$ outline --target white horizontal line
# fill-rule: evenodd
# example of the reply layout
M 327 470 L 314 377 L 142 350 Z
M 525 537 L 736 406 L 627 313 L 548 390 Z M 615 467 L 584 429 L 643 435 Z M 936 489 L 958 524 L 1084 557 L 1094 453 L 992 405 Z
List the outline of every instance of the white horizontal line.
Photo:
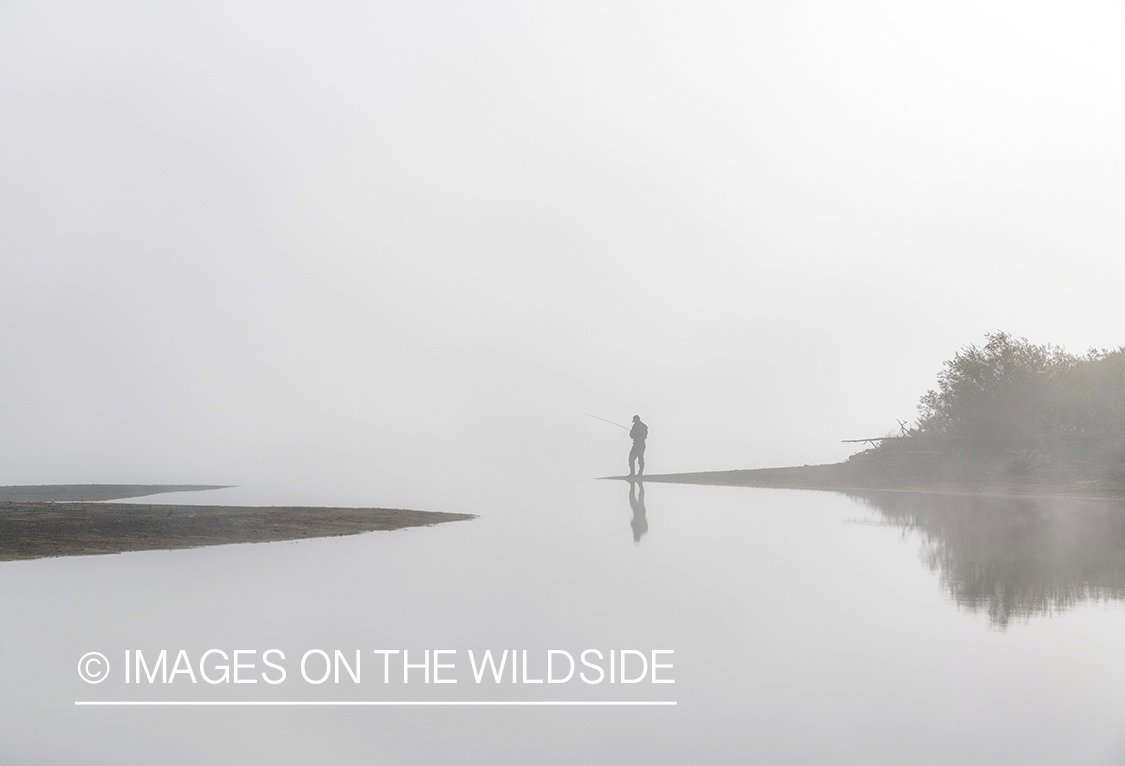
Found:
M 276 701 L 212 700 L 190 701 L 134 700 L 119 701 L 103 700 L 75 701 L 75 706 L 673 706 L 677 705 L 677 701 L 575 701 L 481 700 L 418 701 L 362 701 L 298 701 L 294 700 Z

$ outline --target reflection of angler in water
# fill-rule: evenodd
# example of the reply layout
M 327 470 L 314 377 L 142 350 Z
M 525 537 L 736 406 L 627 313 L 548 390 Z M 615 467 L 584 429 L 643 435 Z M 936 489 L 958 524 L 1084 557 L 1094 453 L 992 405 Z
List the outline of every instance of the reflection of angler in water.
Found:
M 639 542 L 641 538 L 648 530 L 645 505 L 645 491 L 643 481 L 629 481 L 630 487 L 629 499 L 633 515 L 631 525 L 635 542 Z

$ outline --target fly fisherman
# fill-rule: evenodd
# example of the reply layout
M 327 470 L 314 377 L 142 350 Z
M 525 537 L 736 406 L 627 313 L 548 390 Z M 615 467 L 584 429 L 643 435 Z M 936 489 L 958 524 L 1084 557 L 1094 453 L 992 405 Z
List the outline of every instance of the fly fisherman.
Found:
M 636 476 L 642 476 L 644 471 L 644 461 L 645 443 L 648 433 L 648 426 L 641 421 L 639 416 L 635 414 L 629 434 L 633 441 L 633 445 L 629 455 L 630 477 Z M 639 471 L 634 471 L 634 462 L 639 460 Z

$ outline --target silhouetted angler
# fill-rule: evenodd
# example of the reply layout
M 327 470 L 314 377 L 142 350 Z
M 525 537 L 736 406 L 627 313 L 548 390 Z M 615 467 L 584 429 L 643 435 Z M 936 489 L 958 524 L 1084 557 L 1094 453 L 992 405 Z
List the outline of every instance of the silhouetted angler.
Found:
M 648 427 L 641 421 L 639 416 L 635 415 L 633 418 L 633 424 L 629 433 L 633 441 L 633 445 L 629 456 L 630 476 L 639 475 L 643 475 L 644 469 L 644 455 L 646 443 L 645 443 L 648 433 Z M 639 461 L 639 470 L 634 470 L 634 463 Z

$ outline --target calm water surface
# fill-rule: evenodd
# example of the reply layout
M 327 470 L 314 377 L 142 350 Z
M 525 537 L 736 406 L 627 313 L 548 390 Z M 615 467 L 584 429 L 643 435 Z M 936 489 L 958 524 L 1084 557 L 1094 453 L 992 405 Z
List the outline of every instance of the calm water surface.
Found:
M 1115 504 L 886 494 L 848 497 L 843 494 L 648 484 L 642 497 L 625 483 L 526 481 L 508 486 L 437 487 L 423 508 L 480 513 L 473 522 L 345 538 L 0 564 L 1 763 L 171 764 L 226 763 L 600 763 L 1111 764 L 1125 759 L 1125 510 Z M 546 649 L 674 649 L 673 685 L 473 683 L 465 650 L 529 649 L 531 678 L 541 677 Z M 121 677 L 124 649 L 186 651 L 193 661 L 208 649 L 283 649 L 289 676 L 282 685 L 192 685 L 185 675 L 168 685 L 125 685 Z M 74 700 L 676 700 L 676 707 L 75 708 Z M 386 686 L 373 649 L 457 649 L 454 685 L 402 684 L 397 669 Z M 299 679 L 299 656 L 310 648 L 363 652 L 363 680 L 310 686 Z M 77 658 L 92 649 L 105 653 L 114 667 L 106 683 L 88 686 L 76 675 Z M 286 502 L 277 497 L 234 488 L 192 502 Z

